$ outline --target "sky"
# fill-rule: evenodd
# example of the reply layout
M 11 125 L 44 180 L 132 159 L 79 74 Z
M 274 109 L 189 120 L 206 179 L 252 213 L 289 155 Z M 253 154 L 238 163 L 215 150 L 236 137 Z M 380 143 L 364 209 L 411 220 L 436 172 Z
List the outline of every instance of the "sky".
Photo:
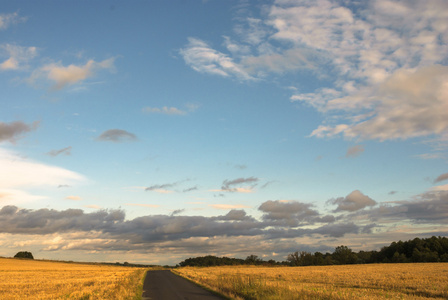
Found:
M 189 257 L 211 255 L 244 258 L 252 253 L 264 259 L 283 260 L 294 251 L 332 252 L 336 246 L 345 245 L 355 250 L 378 250 L 394 241 L 448 235 L 448 4 L 443 0 L 414 1 L 388 0 L 356 1 L 345 0 L 207 1 L 74 1 L 3 1 L 0 11 L 0 256 L 12 256 L 19 251 L 31 251 L 36 258 L 84 261 L 128 262 L 173 265 Z

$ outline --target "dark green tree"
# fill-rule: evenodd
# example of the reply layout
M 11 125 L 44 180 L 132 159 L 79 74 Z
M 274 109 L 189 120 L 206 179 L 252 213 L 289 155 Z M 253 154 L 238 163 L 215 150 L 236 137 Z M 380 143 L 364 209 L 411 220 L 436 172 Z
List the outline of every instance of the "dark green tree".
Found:
M 21 258 L 30 259 L 34 259 L 34 258 L 31 252 L 25 251 L 21 251 L 17 253 L 14 257 L 15 258 Z
M 357 257 L 355 253 L 349 248 L 346 246 L 341 245 L 341 246 L 336 247 L 334 253 L 332 254 L 333 260 L 334 260 L 339 264 L 353 264 L 357 261 Z

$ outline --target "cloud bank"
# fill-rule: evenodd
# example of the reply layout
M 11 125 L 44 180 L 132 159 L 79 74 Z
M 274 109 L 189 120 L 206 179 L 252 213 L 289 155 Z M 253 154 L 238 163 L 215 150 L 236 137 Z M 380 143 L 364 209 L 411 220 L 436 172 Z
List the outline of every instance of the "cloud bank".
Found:
M 217 255 L 232 253 L 239 256 L 254 253 L 270 253 L 275 252 L 285 256 L 290 252 L 305 248 L 317 251 L 328 250 L 341 243 L 354 247 L 362 247 L 353 241 L 363 240 L 364 248 L 367 240 L 377 243 L 389 244 L 396 236 L 404 237 L 403 224 L 408 224 L 409 228 L 422 227 L 429 231 L 425 234 L 446 232 L 448 216 L 448 192 L 428 192 L 412 200 L 386 205 L 379 205 L 369 197 L 356 190 L 347 196 L 331 200 L 329 205 L 337 205 L 333 215 L 325 215 L 318 211 L 312 204 L 295 201 L 271 200 L 262 203 L 257 210 L 262 216 L 258 218 L 248 215 L 243 209 L 229 209 L 228 213 L 212 217 L 178 215 L 182 210 L 178 210 L 169 215 L 149 215 L 127 220 L 123 210 L 103 210 L 87 213 L 79 209 L 69 209 L 60 211 L 51 209 L 30 210 L 11 205 L 0 208 L 0 233 L 14 236 L 27 235 L 40 247 L 40 251 L 60 252 L 69 250 L 81 253 L 97 252 L 163 255 L 181 257 L 213 253 Z M 135 206 L 146 206 L 142 204 L 125 204 Z M 391 223 L 395 223 L 398 228 L 390 227 Z M 370 249 L 376 247 L 376 244 L 369 244 Z M 414 233 L 408 229 L 409 237 Z

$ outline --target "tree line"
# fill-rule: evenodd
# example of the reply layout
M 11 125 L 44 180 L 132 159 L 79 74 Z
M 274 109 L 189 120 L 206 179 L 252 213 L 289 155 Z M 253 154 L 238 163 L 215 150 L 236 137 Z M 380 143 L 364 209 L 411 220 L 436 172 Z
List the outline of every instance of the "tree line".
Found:
M 236 265 L 278 265 L 301 266 L 324 265 L 358 264 L 381 263 L 399 263 L 432 262 L 448 262 L 448 238 L 432 236 L 434 237 L 424 239 L 416 238 L 414 240 L 393 242 L 388 246 L 383 247 L 379 250 L 354 252 L 348 247 L 343 245 L 336 247 L 333 253 L 325 253 L 317 252 L 313 253 L 305 251 L 297 251 L 288 255 L 286 261 L 279 261 L 271 260 L 265 261 L 255 255 L 251 255 L 244 259 L 211 256 L 211 255 L 201 257 L 189 258 L 179 263 L 179 266 L 213 266 Z

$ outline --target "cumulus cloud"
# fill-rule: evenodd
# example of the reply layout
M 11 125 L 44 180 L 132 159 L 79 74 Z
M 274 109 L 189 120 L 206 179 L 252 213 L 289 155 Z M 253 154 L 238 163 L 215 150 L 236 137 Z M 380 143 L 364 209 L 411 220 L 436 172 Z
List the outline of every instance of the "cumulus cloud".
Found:
M 351 212 L 363 209 L 369 206 L 374 206 L 378 203 L 358 190 L 355 190 L 345 197 L 341 197 L 329 200 L 328 203 L 338 206 L 334 212 L 343 211 L 347 211 Z
M 314 222 L 315 218 L 320 215 L 316 210 L 312 209 L 313 205 L 311 204 L 294 201 L 284 201 L 278 200 L 274 201 L 270 200 L 263 203 L 259 208 L 259 210 L 265 213 L 262 217 L 264 221 L 272 221 L 287 224 L 290 226 L 297 226 L 301 222 Z
M 70 146 L 57 150 L 52 150 L 47 153 L 47 155 L 55 157 L 62 154 L 65 155 L 71 155 L 71 151 L 72 147 Z
M 114 64 L 115 58 L 111 58 L 98 62 L 90 59 L 85 65 L 75 65 L 73 64 L 65 66 L 60 63 L 54 63 L 48 64 L 34 71 L 29 79 L 29 83 L 35 83 L 39 80 L 46 80 L 54 83 L 51 87 L 52 90 L 60 90 L 67 86 L 73 85 L 84 81 L 89 78 L 93 77 L 99 70 L 107 70 L 112 71 L 115 69 Z
M 236 209 L 232 209 L 225 215 L 221 217 L 220 218 L 220 219 L 225 220 L 231 220 L 240 221 L 245 220 L 249 217 L 250 218 L 252 217 L 247 216 L 246 212 L 243 210 Z
M 428 224 L 448 224 L 448 190 L 442 190 L 438 191 L 432 191 L 424 193 L 415 197 L 411 200 L 406 200 L 387 204 L 383 204 L 376 208 L 366 211 L 361 211 L 357 212 L 353 215 L 347 217 L 351 218 L 355 215 L 363 215 L 376 222 L 398 222 L 409 221 L 413 223 Z
M 26 133 L 36 129 L 38 127 L 39 123 L 40 122 L 35 122 L 29 125 L 21 121 L 13 121 L 15 122 L 6 123 L 0 122 L 0 142 L 7 141 L 14 142 L 24 133 Z
M 0 63 L 0 70 L 4 71 L 9 70 L 17 70 L 25 66 L 28 61 L 34 58 L 37 54 L 37 47 L 25 47 L 9 44 L 2 44 L 0 47 L 0 53 L 8 57 L 7 59 Z
M 119 143 L 121 142 L 125 142 L 136 141 L 137 139 L 136 135 L 133 134 L 127 131 L 120 129 L 112 129 L 104 131 L 100 136 L 99 136 L 95 139 L 98 141 L 106 141 Z

